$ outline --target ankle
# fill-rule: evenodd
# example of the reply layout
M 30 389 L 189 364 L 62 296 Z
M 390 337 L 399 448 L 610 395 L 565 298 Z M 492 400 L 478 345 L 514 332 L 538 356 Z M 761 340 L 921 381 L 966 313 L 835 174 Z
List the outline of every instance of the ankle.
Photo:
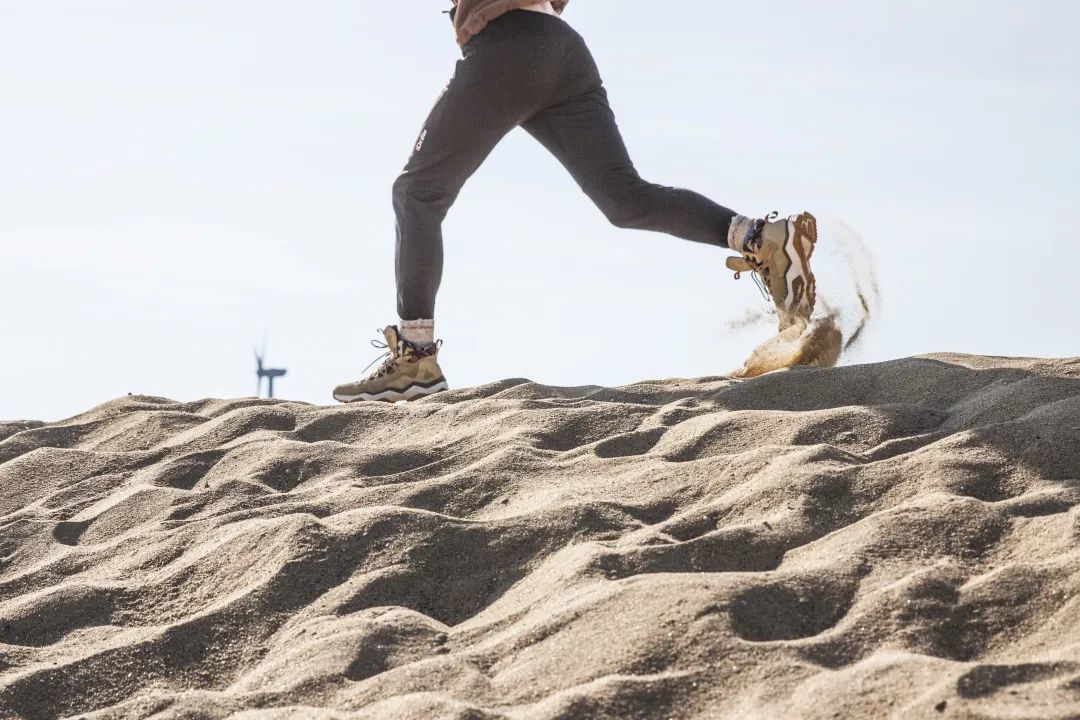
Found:
M 402 320 L 400 326 L 400 332 L 401 338 L 413 345 L 423 348 L 434 344 L 434 319 L 417 319 L 415 320 Z
M 732 220 L 728 231 L 727 244 L 730 249 L 736 252 L 742 252 L 745 250 L 747 241 L 752 236 L 756 226 L 756 221 L 741 215 L 736 215 Z

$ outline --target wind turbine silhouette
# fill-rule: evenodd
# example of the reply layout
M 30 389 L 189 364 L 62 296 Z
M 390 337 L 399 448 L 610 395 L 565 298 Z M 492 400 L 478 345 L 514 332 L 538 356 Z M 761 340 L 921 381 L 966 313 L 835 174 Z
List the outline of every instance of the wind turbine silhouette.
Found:
M 262 383 L 264 377 L 268 382 L 268 398 L 274 398 L 274 379 L 285 376 L 288 370 L 284 369 L 264 368 L 264 360 L 266 353 L 266 340 L 264 337 L 262 353 L 253 345 L 253 349 L 257 364 L 257 384 L 256 397 L 261 397 Z

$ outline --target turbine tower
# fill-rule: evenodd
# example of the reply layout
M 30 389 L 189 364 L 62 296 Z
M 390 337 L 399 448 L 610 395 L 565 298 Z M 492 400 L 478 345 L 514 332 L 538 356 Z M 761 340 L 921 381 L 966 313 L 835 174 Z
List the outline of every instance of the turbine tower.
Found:
M 284 369 L 268 368 L 264 367 L 264 360 L 266 352 L 266 341 L 264 337 L 262 352 L 253 346 L 255 356 L 257 364 L 257 384 L 256 397 L 261 397 L 262 385 L 263 378 L 266 378 L 268 382 L 268 398 L 274 398 L 274 379 L 285 376 L 288 370 Z

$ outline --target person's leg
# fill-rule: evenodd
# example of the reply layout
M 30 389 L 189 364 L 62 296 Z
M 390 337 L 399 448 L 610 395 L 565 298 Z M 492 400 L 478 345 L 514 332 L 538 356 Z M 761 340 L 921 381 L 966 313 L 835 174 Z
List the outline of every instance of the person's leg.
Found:
M 414 340 L 432 332 L 428 325 L 419 322 L 433 319 L 436 295 L 441 281 L 443 262 L 442 222 L 462 187 L 496 145 L 521 119 L 513 91 L 513 81 L 497 54 L 478 52 L 459 61 L 455 74 L 429 114 L 405 168 L 393 185 L 393 201 L 396 217 L 396 253 L 397 303 L 399 316 L 404 322 L 407 339 Z M 421 331 L 410 338 L 410 330 Z
M 694 192 L 644 182 L 632 164 L 618 128 L 598 70 L 583 38 L 566 25 L 561 30 L 567 45 L 559 57 L 562 76 L 557 97 L 522 125 L 561 161 L 582 188 L 616 226 L 664 232 L 682 238 L 732 249 L 739 257 L 728 258 L 727 267 L 736 272 L 755 272 L 776 306 L 781 329 L 808 323 L 815 307 L 816 283 L 809 262 L 817 241 L 816 219 L 808 212 L 785 218 L 756 219 L 739 215 Z
M 442 222 L 462 187 L 502 137 L 532 111 L 520 108 L 523 92 L 516 92 L 511 72 L 516 55 L 508 58 L 494 46 L 470 52 L 457 64 L 457 71 L 429 114 L 405 168 L 393 185 L 393 201 L 397 219 L 396 272 L 398 286 L 397 303 L 402 326 L 388 326 L 383 331 L 387 353 L 383 362 L 369 377 L 337 386 L 332 396 L 340 402 L 412 400 L 445 390 L 449 386 L 438 363 L 439 344 L 434 342 L 434 304 L 442 273 Z
M 524 123 L 523 127 L 549 150 L 567 169 L 578 184 L 613 224 L 619 227 L 657 231 L 693 241 L 727 247 L 728 230 L 736 213 L 693 191 L 650 183 L 642 179 L 631 161 L 608 101 L 606 92 L 597 78 L 595 86 L 539 113 Z

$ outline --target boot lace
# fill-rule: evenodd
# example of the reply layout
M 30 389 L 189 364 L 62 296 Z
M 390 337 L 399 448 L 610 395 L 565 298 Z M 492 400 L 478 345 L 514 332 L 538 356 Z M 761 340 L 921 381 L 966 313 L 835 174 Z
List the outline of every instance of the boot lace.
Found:
M 382 362 L 375 372 L 368 376 L 367 380 L 376 379 L 390 374 L 396 369 L 399 362 L 403 360 L 413 362 L 436 354 L 443 344 L 441 339 L 427 347 L 418 345 L 399 337 L 398 342 L 398 349 L 396 353 L 390 350 L 386 342 L 377 339 L 370 341 L 373 348 L 386 350 L 386 352 L 370 363 L 362 372 L 365 373 L 377 363 Z M 375 331 L 381 335 L 381 330 Z
M 361 372 L 366 374 L 370 368 L 381 361 L 382 363 L 377 370 L 369 375 L 366 379 L 370 380 L 382 377 L 392 372 L 397 364 L 398 356 L 389 350 L 389 345 L 382 341 L 376 340 L 372 340 L 371 345 L 377 349 L 386 349 L 385 353 L 374 360 Z
M 760 252 L 763 240 L 762 233 L 766 224 L 777 219 L 779 215 L 778 211 L 772 211 L 762 219 L 755 222 L 754 227 L 744 244 L 743 256 L 751 268 L 751 277 L 762 296 L 767 301 L 771 301 L 772 297 L 768 282 L 769 268 L 758 254 Z M 735 272 L 735 280 L 740 279 L 742 272 Z

